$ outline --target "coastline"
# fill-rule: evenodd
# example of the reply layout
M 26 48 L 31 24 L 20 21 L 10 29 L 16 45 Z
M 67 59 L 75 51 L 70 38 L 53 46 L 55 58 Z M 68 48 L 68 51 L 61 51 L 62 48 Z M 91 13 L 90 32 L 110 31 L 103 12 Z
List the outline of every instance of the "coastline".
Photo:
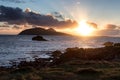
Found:
M 56 65 L 58 61 L 60 63 L 58 64 L 63 63 L 69 61 L 73 59 L 74 61 L 74 59 L 88 61 L 86 60 L 90 61 L 88 60 L 99 61 L 103 61 L 101 60 L 105 61 L 103 60 L 108 61 L 120 61 L 120 53 L 119 55 L 120 51 L 120 46 L 115 46 L 117 47 L 111 46 L 105 46 L 107 47 L 93 48 L 80 48 L 76 47 L 72 48 L 68 48 L 63 51 L 55 50 L 57 51 L 49 51 L 45 53 L 45 51 L 43 54 L 36 56 L 34 56 L 32 60 L 22 59 L 24 60 L 22 60 L 18 63 L 14 61 L 10 61 L 12 62 L 10 63 L 14 65 L 14 67 L 18 67 L 17 65 L 21 64 L 23 62 L 27 63 L 32 62 L 34 63 L 35 62 L 39 60 L 39 61 L 42 60 L 46 62 L 46 60 L 49 64 L 51 63 L 55 63 Z M 35 55 L 36 53 L 37 52 L 32 51 L 34 52 L 29 53 Z M 5 66 L 6 67 L 13 67 L 11 66 Z M 38 54 L 40 54 L 40 52 L 37 53 Z M 0 67 L 5 67 L 3 66 L 1 66 Z M 117 44 L 119 44 L 118 42 Z
M 115 80 L 116 80 L 120 79 L 120 74 L 119 76 L 120 70 L 120 47 L 110 47 L 92 48 L 80 48 L 74 47 L 76 48 L 68 48 L 64 51 L 66 52 L 56 51 L 52 52 L 50 58 L 36 58 L 35 61 L 28 61 L 30 62 L 25 61 L 21 61 L 19 65 L 17 65 L 14 63 L 13 62 L 13 66 L 9 68 L 1 67 L 0 70 L 0 78 L 2 80 L 13 80 L 11 79 L 20 80 L 57 80 L 64 80 L 68 78 L 68 77 L 72 78 L 68 80 L 99 80 L 97 79 L 104 80 L 110 80 L 113 76 Z M 113 75 L 112 72 L 113 72 L 117 73 Z M 109 75 L 111 76 L 106 76 Z M 101 54 L 102 53 L 104 54 Z M 5 77 L 6 76 L 8 77 Z M 20 77 L 21 76 L 23 77 Z M 88 77 L 85 77 L 86 76 Z M 59 79 L 58 78 L 59 76 Z

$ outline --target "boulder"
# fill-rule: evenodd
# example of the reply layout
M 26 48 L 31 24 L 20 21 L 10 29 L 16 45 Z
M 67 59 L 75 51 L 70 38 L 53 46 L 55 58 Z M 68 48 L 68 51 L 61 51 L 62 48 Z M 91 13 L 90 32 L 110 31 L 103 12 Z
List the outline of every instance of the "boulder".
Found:
M 115 44 L 112 42 L 105 42 L 103 45 L 106 47 L 111 47 Z
M 114 43 L 114 47 L 120 47 L 120 43 Z
M 32 38 L 32 40 L 39 41 L 48 41 L 41 36 L 36 36 Z

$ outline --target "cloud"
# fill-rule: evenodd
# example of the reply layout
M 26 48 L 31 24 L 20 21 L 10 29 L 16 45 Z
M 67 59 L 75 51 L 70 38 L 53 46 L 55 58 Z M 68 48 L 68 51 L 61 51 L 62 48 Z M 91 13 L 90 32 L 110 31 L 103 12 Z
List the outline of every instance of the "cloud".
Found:
M 3 24 L 5 25 L 0 25 L 0 27 L 9 27 L 9 25 L 7 25 Z
M 79 5 L 81 3 L 79 2 L 75 3 Z
M 119 36 L 120 32 L 119 30 L 101 30 L 96 33 L 99 34 L 103 36 Z
M 32 11 L 31 10 L 30 8 L 26 8 L 25 12 L 27 13 Z
M 7 2 L 18 3 L 25 3 L 25 0 L 0 0 L 0 1 Z
M 87 24 L 96 29 L 97 29 L 97 25 L 98 26 L 96 23 L 92 22 L 89 22 L 88 20 Z
M 23 13 L 21 9 L 19 8 L 14 8 L 8 7 L 0 6 L 0 21 L 5 21 L 18 20 L 23 18 Z
M 99 34 L 105 36 L 119 36 L 120 34 L 120 30 L 119 26 L 118 26 L 114 24 L 108 24 L 104 27 L 106 28 L 98 31 L 97 30 L 97 34 Z
M 9 27 L 8 23 L 4 22 L 5 23 L 1 22 L 0 23 L 0 28 L 3 27 Z
M 15 25 L 11 28 L 14 29 L 18 29 L 16 30 L 21 29 L 23 28 L 17 25 Z
M 24 13 L 24 11 L 21 10 L 23 9 L 18 8 L 14 8 L 10 7 L 0 6 L 0 21 L 4 22 L 8 22 L 10 24 L 16 24 L 18 25 L 27 23 L 32 25 L 43 26 L 55 27 L 59 28 L 63 28 L 67 27 L 71 28 L 77 26 L 77 22 L 76 21 L 68 20 L 60 21 L 57 19 L 56 19 L 54 15 L 47 15 L 36 13 L 27 8 Z M 60 17 L 62 16 L 58 16 L 56 17 Z M 57 12 L 56 14 L 58 14 Z
M 107 29 L 113 30 L 119 28 L 119 26 L 112 24 L 108 24 L 104 27 Z
M 57 12 L 53 12 L 52 15 L 56 18 L 60 20 L 65 20 L 65 19 L 62 14 L 63 13 Z

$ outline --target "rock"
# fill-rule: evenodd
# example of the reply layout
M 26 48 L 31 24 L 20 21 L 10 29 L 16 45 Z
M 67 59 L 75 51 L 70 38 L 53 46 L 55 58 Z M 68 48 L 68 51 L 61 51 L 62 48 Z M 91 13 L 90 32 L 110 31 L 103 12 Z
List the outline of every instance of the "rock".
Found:
M 115 42 L 114 47 L 120 47 L 120 43 L 116 43 Z
M 32 40 L 39 41 L 48 41 L 41 36 L 36 36 L 32 38 Z
M 103 45 L 106 47 L 111 47 L 115 44 L 112 42 L 105 42 Z

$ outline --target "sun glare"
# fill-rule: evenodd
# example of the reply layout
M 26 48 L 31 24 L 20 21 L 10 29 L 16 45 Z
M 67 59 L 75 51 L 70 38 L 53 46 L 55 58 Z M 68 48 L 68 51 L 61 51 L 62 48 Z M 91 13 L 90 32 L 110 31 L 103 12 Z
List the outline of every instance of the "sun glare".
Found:
M 94 28 L 88 24 L 85 20 L 82 20 L 79 24 L 78 28 L 76 28 L 77 33 L 78 33 L 82 36 L 91 36 L 92 34 L 93 31 L 94 33 Z

